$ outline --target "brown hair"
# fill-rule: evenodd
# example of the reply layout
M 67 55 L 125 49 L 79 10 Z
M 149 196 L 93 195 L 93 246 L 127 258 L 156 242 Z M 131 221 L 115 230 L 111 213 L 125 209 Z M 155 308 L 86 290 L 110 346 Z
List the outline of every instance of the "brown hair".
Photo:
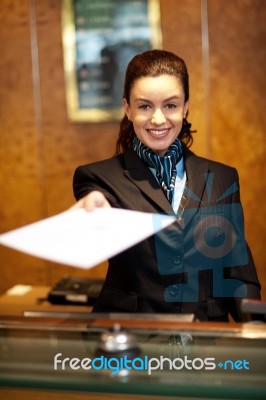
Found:
M 161 75 L 169 75 L 177 77 L 180 81 L 184 91 L 185 98 L 185 102 L 189 100 L 189 77 L 185 62 L 179 57 L 173 53 L 162 50 L 151 50 L 134 56 L 129 63 L 126 71 L 123 96 L 129 104 L 130 92 L 135 81 L 143 77 L 157 77 Z M 130 122 L 125 114 L 121 121 L 119 134 L 116 146 L 116 154 L 120 154 L 126 151 L 132 147 L 132 142 L 135 134 L 132 122 Z M 191 125 L 184 117 L 182 127 L 178 137 L 185 144 L 189 147 L 193 141 Z

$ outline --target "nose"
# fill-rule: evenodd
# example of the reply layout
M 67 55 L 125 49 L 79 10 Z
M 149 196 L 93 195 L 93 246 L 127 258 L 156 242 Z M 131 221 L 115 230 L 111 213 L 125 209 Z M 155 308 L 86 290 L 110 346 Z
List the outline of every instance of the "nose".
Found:
M 157 109 L 154 113 L 151 119 L 151 123 L 158 125 L 160 125 L 166 122 L 166 119 L 162 111 L 160 110 L 162 109 Z

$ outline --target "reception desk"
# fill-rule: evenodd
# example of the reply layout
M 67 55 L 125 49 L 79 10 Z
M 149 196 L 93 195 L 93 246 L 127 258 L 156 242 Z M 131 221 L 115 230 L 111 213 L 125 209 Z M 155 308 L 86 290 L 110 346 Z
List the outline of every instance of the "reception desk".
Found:
M 136 398 L 141 399 L 145 396 L 181 399 L 188 398 L 201 399 L 205 398 L 220 399 L 266 399 L 266 329 L 263 323 L 231 324 L 190 322 L 190 316 L 182 318 L 169 316 L 112 314 L 107 315 L 72 313 L 32 312 L 23 317 L 2 316 L 0 326 L 0 398 L 17 399 L 79 399 L 88 398 L 93 399 Z

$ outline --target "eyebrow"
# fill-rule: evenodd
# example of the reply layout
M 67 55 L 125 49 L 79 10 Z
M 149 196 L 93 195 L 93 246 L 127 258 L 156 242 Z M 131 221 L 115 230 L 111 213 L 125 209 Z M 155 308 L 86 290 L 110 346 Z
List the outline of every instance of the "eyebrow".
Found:
M 164 100 L 163 101 L 163 102 L 167 102 L 173 100 L 180 100 L 180 97 L 176 95 L 172 96 Z M 133 101 L 135 102 L 141 101 L 144 102 L 151 102 L 153 101 L 143 98 L 138 98 Z

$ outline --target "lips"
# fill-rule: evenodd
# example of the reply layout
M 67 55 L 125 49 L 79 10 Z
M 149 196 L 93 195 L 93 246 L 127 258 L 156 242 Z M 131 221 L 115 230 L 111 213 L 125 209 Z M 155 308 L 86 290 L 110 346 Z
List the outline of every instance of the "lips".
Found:
M 148 131 L 152 136 L 159 137 L 165 136 L 169 132 L 170 128 L 167 128 L 163 129 L 148 129 Z

